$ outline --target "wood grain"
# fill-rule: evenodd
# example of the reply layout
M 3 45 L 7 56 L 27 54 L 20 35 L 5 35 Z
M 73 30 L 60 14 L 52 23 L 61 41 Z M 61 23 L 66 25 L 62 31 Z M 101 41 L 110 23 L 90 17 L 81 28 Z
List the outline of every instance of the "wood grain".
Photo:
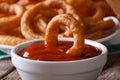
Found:
M 13 69 L 15 69 L 12 64 L 10 59 L 6 59 L 4 60 L 0 60 L 0 78 L 4 77 L 5 76 L 10 73 Z

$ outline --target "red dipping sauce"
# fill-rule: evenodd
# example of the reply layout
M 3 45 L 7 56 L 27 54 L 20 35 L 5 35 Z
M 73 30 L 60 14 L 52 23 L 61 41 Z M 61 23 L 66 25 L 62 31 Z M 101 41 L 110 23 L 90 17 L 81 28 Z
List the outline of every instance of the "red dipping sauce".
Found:
M 85 48 L 83 54 L 84 55 L 76 56 L 70 56 L 66 54 L 66 52 L 73 44 L 73 42 L 63 41 L 59 41 L 57 46 L 56 47 L 52 47 L 48 48 L 44 46 L 44 43 L 35 43 L 30 45 L 26 47 L 21 51 L 18 53 L 20 56 L 26 58 L 34 60 L 50 61 L 64 61 L 79 60 L 89 58 L 96 56 L 101 54 L 102 51 L 99 49 L 90 45 L 87 45 L 86 43 Z

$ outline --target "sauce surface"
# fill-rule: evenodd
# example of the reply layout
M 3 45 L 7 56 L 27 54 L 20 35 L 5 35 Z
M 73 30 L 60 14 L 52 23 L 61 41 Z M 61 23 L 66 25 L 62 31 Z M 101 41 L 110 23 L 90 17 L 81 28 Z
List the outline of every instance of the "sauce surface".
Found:
M 48 48 L 44 46 L 44 43 L 35 43 L 31 45 L 28 46 L 18 53 L 21 57 L 27 58 L 29 59 L 36 60 L 51 61 L 64 61 L 79 60 L 89 58 L 102 54 L 100 53 L 103 52 L 99 49 L 90 45 L 87 45 L 86 43 L 85 48 L 83 54 L 84 55 L 76 56 L 70 56 L 66 54 L 66 52 L 73 44 L 73 42 L 61 41 L 59 41 L 57 46 L 55 47 L 50 47 Z

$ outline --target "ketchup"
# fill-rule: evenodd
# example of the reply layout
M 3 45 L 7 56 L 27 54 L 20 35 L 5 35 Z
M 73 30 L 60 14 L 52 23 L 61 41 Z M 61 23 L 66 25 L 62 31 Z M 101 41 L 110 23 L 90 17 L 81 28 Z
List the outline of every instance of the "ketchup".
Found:
M 85 43 L 85 47 L 82 55 L 78 56 L 70 56 L 66 54 L 66 52 L 73 44 L 73 42 L 63 41 L 59 41 L 57 46 L 55 47 L 48 47 L 50 48 L 45 47 L 44 43 L 35 43 L 30 45 L 26 47 L 18 53 L 21 57 L 27 58 L 29 59 L 36 60 L 51 61 L 64 61 L 79 60 L 89 58 L 102 54 L 100 53 L 103 52 L 99 49 L 90 45 L 86 44 Z

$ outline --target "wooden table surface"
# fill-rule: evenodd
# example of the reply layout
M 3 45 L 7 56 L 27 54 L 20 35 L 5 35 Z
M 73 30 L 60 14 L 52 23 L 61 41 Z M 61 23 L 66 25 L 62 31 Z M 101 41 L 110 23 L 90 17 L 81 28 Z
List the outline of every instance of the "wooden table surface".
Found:
M 99 76 L 97 80 L 120 80 L 120 54 L 118 53 L 119 54 L 108 55 L 108 59 L 106 65 L 105 65 L 103 70 L 101 74 Z M 0 60 L 0 80 L 21 80 L 21 79 L 14 66 L 12 65 L 11 60 L 9 57 L 8 59 L 6 59 Z

